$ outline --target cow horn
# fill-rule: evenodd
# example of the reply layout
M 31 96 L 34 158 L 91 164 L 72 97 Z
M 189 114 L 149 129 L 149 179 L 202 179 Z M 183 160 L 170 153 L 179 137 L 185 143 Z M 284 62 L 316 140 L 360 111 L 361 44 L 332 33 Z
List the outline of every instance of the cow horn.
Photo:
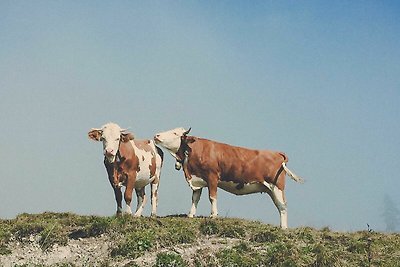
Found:
M 120 132 L 122 133 L 128 131 L 129 128 L 125 128 L 127 129 L 121 129 Z
M 183 133 L 184 137 L 185 136 L 191 131 L 191 126 L 188 130 Z

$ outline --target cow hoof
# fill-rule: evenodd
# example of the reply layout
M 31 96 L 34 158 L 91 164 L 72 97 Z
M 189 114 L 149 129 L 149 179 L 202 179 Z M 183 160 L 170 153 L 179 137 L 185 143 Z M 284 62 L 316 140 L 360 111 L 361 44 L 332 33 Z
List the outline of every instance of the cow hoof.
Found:
M 157 215 L 152 213 L 150 216 L 152 217 L 150 218 L 157 218 Z
M 210 214 L 210 218 L 217 218 L 219 216 L 217 215 L 212 214 L 211 216 Z
M 188 214 L 187 217 L 189 218 L 193 218 L 194 216 L 194 214 Z

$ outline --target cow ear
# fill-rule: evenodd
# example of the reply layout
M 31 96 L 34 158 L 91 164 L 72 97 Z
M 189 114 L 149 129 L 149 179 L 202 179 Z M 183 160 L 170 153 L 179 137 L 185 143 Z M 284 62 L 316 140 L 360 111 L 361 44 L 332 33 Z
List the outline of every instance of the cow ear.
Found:
M 121 133 L 121 141 L 123 142 L 127 142 L 134 139 L 134 135 L 131 133 Z
M 193 136 L 189 136 L 187 137 L 186 138 L 186 143 L 189 143 L 187 144 L 195 142 L 195 138 Z
M 91 129 L 88 133 L 88 137 L 91 139 L 95 141 L 100 141 L 101 139 L 101 137 L 102 131 L 98 129 Z

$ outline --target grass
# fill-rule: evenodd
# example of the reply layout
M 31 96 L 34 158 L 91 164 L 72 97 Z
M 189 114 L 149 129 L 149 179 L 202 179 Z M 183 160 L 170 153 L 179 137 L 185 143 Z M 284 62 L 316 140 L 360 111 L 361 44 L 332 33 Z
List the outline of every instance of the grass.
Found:
M 284 231 L 276 227 L 258 222 L 231 218 L 210 219 L 206 218 L 165 217 L 161 218 L 134 218 L 130 216 L 113 217 L 81 216 L 69 213 L 47 213 L 38 214 L 22 214 L 11 220 L 0 220 L 0 255 L 5 256 L 12 253 L 12 242 L 18 242 L 23 245 L 32 242 L 37 242 L 43 251 L 50 251 L 54 245 L 65 246 L 72 239 L 97 238 L 101 236 L 108 236 L 113 242 L 109 249 L 109 255 L 107 260 L 102 259 L 96 266 L 114 266 L 110 263 L 123 259 L 130 260 L 128 266 L 137 266 L 134 260 L 148 253 L 156 253 L 155 266 L 314 266 L 400 266 L 400 235 L 378 233 L 366 230 L 352 233 L 343 233 L 331 231 L 327 228 L 319 230 L 308 227 L 302 227 Z M 179 254 L 187 248 L 196 248 L 191 255 Z M 213 240 L 210 246 L 200 245 L 205 240 Z M 55 266 L 75 266 L 74 264 L 66 265 L 60 264 Z

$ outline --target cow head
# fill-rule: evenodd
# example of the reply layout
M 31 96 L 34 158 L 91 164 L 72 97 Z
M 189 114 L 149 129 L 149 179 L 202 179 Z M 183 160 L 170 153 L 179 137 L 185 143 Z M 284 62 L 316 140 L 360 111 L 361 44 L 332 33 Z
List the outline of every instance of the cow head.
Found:
M 115 161 L 117 153 L 119 148 L 120 142 L 127 142 L 130 140 L 135 139 L 131 133 L 126 132 L 126 129 L 121 129 L 117 124 L 113 123 L 107 123 L 99 129 L 91 129 L 88 133 L 89 138 L 96 141 L 102 141 L 103 145 L 103 153 L 105 157 L 109 163 L 113 163 Z
M 184 128 L 180 127 L 181 128 L 176 128 L 171 130 L 159 133 L 154 136 L 155 143 L 167 149 L 171 152 L 175 154 L 177 153 L 181 144 L 181 137 L 188 134 L 191 129 L 190 127 L 189 130 L 185 130 Z
M 191 128 L 188 129 L 190 130 L 185 130 L 184 128 L 180 127 L 171 130 L 159 133 L 154 136 L 155 143 L 165 148 L 171 152 L 171 153 L 177 160 L 175 164 L 175 168 L 176 170 L 180 170 L 181 166 L 181 164 L 178 159 L 176 154 L 181 146 L 182 137 L 184 137 L 190 132 Z

